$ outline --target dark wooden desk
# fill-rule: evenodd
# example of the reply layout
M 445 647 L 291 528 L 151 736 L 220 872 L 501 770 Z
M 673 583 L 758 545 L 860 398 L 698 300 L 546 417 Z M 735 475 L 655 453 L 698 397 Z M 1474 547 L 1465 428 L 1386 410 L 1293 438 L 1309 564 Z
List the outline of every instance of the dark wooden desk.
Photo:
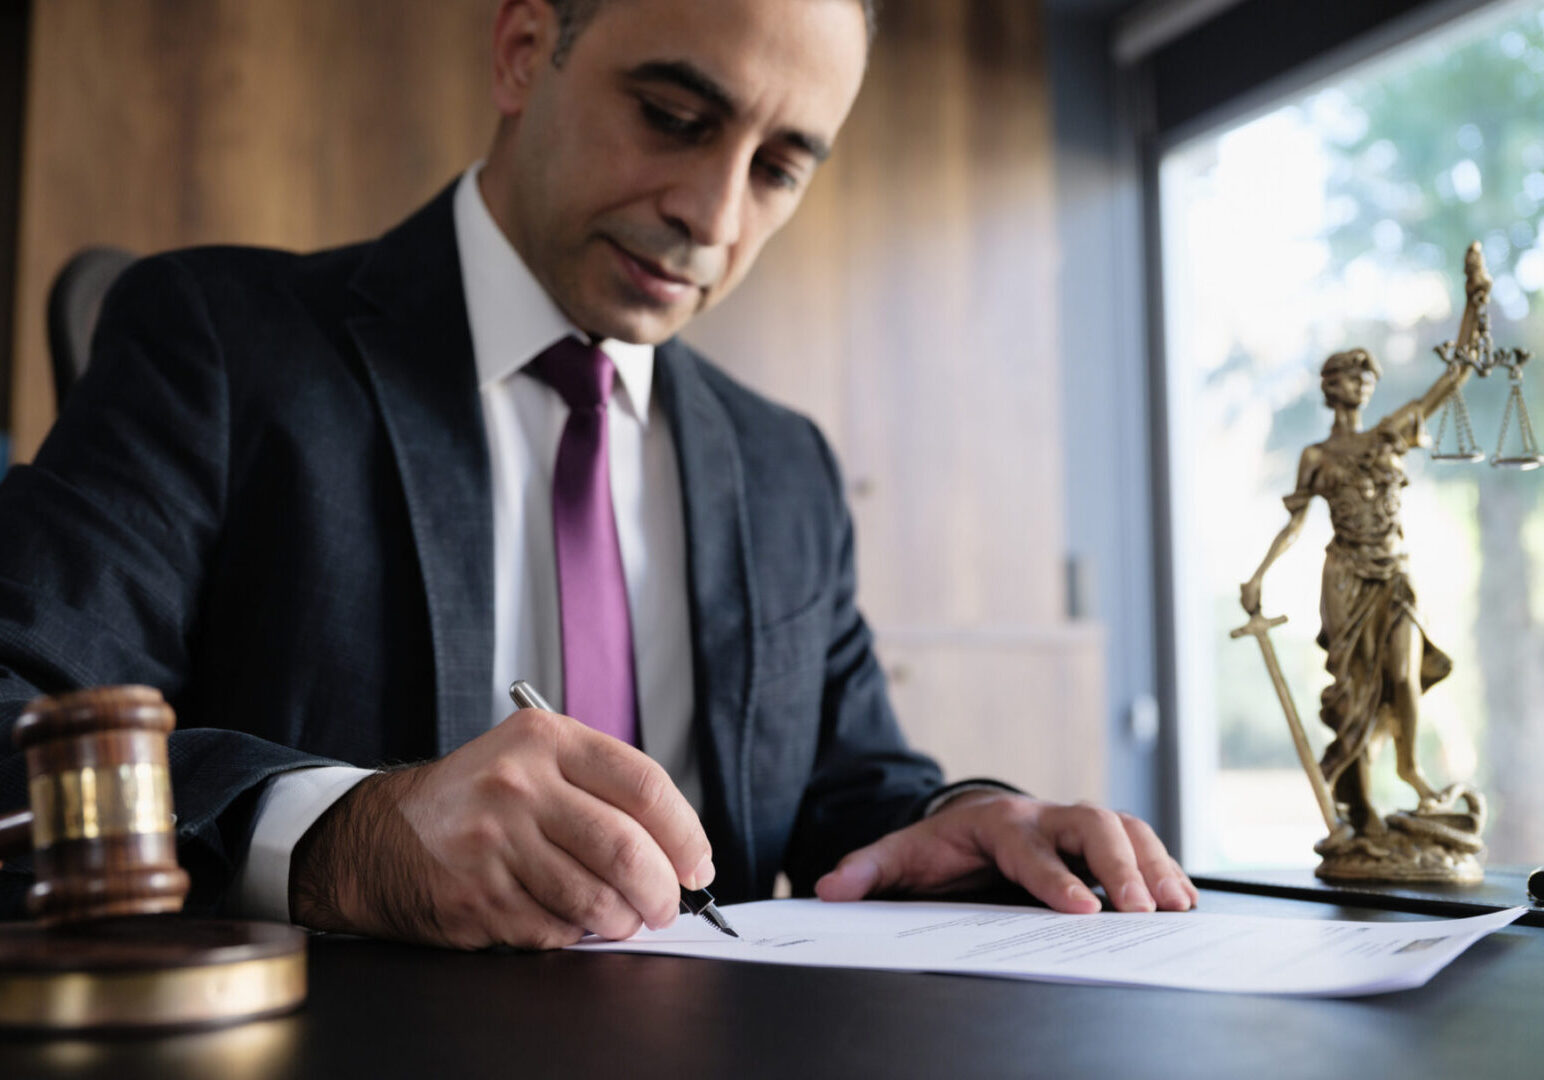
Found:
M 1350 1000 L 1288 999 L 1069 986 L 963 977 L 792 968 L 619 954 L 459 954 L 355 940 L 317 939 L 312 944 L 310 1003 L 294 1017 L 222 1031 L 156 1039 L 0 1043 L 0 1077 L 247 1078 L 660 1077 L 907 1078 L 1014 1077 L 1262 1080 L 1269 1077 L 1526 1079 L 1544 1071 L 1544 927 L 1514 926 L 1478 943 L 1423 989 Z M 1410 919 L 1417 915 L 1207 889 L 1202 900 L 1208 910 L 1300 917 Z

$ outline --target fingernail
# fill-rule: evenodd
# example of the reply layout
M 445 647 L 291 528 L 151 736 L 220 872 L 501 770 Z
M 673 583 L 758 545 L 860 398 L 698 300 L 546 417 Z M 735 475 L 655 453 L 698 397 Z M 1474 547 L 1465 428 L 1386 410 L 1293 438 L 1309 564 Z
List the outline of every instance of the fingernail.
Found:
M 1130 882 L 1121 888 L 1119 908 L 1124 911 L 1153 911 L 1156 907 L 1152 897 L 1144 886 L 1137 882 Z
M 1190 899 L 1179 884 L 1177 880 L 1171 877 L 1164 877 L 1157 886 L 1157 894 L 1161 905 L 1169 910 L 1180 911 L 1187 910 L 1190 906 Z
M 694 890 L 705 888 L 715 877 L 716 871 L 710 855 L 704 857 L 689 877 L 687 887 Z
M 1096 909 L 1100 906 L 1097 897 L 1085 886 L 1079 883 L 1075 883 L 1067 887 L 1065 894 L 1068 906 L 1086 909 Z

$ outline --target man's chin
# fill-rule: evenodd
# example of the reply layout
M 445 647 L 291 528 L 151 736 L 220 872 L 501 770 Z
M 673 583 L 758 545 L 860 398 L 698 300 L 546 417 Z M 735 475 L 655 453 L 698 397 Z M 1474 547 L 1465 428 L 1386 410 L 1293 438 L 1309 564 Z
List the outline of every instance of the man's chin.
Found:
M 690 321 L 693 313 L 651 310 L 640 310 L 595 312 L 585 319 L 575 319 L 576 324 L 594 337 L 615 340 L 640 345 L 658 345 L 668 340 Z

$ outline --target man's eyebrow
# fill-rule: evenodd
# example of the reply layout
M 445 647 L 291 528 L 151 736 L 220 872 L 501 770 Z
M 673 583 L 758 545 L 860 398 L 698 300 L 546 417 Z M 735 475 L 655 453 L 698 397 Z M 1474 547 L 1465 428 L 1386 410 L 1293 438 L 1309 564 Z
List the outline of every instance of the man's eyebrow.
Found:
M 662 82 L 673 84 L 706 100 L 713 108 L 727 118 L 732 118 L 738 111 L 735 101 L 726 89 L 699 68 L 687 61 L 649 61 L 632 68 L 626 75 L 633 81 Z
M 635 82 L 662 82 L 676 86 L 701 98 L 726 120 L 734 118 L 738 112 L 737 104 L 731 94 L 713 78 L 688 61 L 660 61 L 644 62 L 629 70 L 626 77 Z M 795 129 L 782 129 L 776 133 L 776 138 L 809 154 L 817 163 L 823 162 L 830 156 L 831 148 L 827 140 L 815 135 Z
M 813 135 L 793 129 L 784 129 L 778 133 L 778 138 L 785 142 L 789 143 L 809 154 L 817 164 L 825 162 L 830 155 L 831 149 L 830 144 L 825 140 Z

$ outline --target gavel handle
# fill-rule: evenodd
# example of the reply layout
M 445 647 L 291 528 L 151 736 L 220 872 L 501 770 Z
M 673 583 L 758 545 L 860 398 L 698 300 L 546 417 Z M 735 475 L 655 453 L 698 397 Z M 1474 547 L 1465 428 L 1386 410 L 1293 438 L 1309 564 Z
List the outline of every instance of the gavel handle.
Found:
M 0 860 L 11 858 L 31 851 L 33 844 L 32 828 L 33 824 L 33 815 L 30 809 L 0 816 Z

